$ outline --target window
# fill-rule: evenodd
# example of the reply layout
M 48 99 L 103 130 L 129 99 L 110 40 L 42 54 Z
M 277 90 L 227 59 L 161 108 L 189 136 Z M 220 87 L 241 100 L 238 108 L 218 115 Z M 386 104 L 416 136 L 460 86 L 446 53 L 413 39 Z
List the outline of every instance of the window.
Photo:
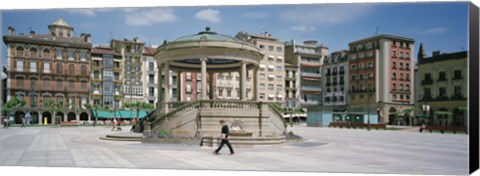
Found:
M 406 68 L 408 71 L 410 69 L 409 64 L 410 63 L 406 63 L 405 69 Z
M 30 48 L 30 52 L 29 55 L 30 53 L 30 58 L 36 58 L 37 56 L 37 49 L 35 48 Z
M 355 81 L 356 79 L 356 75 L 352 75 L 352 81 Z
M 269 44 L 268 49 L 269 51 L 273 51 L 274 49 L 274 47 L 270 45 Z
M 400 52 L 399 57 L 402 58 L 403 58 L 404 54 L 403 56 L 403 52 Z
M 221 98 L 223 95 L 223 89 L 219 89 L 218 92 L 218 94 Z
M 81 74 L 83 75 L 87 75 L 87 66 L 85 65 L 81 65 Z
M 461 90 L 461 86 L 455 86 L 454 89 L 454 96 L 461 96 L 462 95 Z
M 400 69 L 403 69 L 403 63 L 400 63 Z
M 277 75 L 276 79 L 277 77 L 277 81 L 281 81 L 282 80 L 282 76 L 281 75 Z
M 404 86 L 403 88 L 403 84 L 400 84 L 400 90 L 403 90 Z
M 359 79 L 359 80 L 363 80 L 364 79 L 364 75 L 362 74 L 360 74 Z
M 81 51 L 80 53 L 80 57 L 81 61 L 86 61 L 87 59 L 87 52 L 85 51 Z
M 368 78 L 373 78 L 373 73 L 371 72 L 368 73 Z
M 396 68 L 396 62 L 393 62 L 392 66 L 393 64 L 393 66 L 391 67 Z
M 439 72 L 439 81 L 446 81 L 446 72 Z
M 405 90 L 410 90 L 409 84 L 406 84 L 405 86 Z
M 279 84 L 277 84 L 277 90 L 282 90 L 283 89 L 283 85 Z
M 260 83 L 259 86 L 260 89 L 265 89 L 265 84 L 264 83 Z
M 410 58 L 409 52 L 406 52 L 405 54 L 405 58 Z M 408 46 L 408 43 L 407 44 Z
M 352 54 L 350 55 L 352 60 L 355 60 L 356 58 L 356 54 Z
M 154 96 L 155 88 L 153 87 L 149 87 L 149 96 Z
M 283 48 L 282 50 L 282 47 L 277 47 L 276 50 L 278 52 L 282 52 Z
M 404 78 L 402 73 L 400 73 L 400 80 L 404 80 L 402 79 Z
M 62 87 L 63 85 L 63 81 L 59 79 L 58 80 L 57 78 L 56 83 L 57 88 L 64 88 Z
M 94 79 L 100 79 L 99 75 L 99 71 L 95 70 L 93 74 L 94 74 Z
M 16 56 L 20 57 L 24 57 L 25 53 L 24 55 L 24 48 L 20 46 L 19 45 L 16 49 Z
M 394 57 L 398 57 L 396 55 L 396 51 L 393 51 L 392 56 Z
M 16 63 L 16 70 L 22 72 L 24 70 L 24 66 L 23 61 L 19 60 L 17 60 Z
M 396 90 L 396 85 L 397 84 L 393 83 L 393 89 Z
M 395 81 L 396 77 L 396 73 L 393 73 L 392 75 L 392 79 L 394 79 Z
M 265 73 L 259 73 L 259 78 L 260 80 L 264 80 L 265 78 Z
M 264 49 L 264 45 L 259 45 L 259 48 L 263 50 Z
M 149 76 L 149 82 L 150 84 L 154 84 L 154 76 L 155 75 L 151 74 Z
M 368 68 L 373 68 L 373 63 L 371 62 L 368 63 Z
M 42 55 L 43 58 L 50 58 L 50 50 L 48 49 L 44 49 Z
M 260 99 L 265 99 L 265 93 L 260 93 L 259 96 Z
M 356 70 L 356 65 L 352 65 L 352 70 Z
M 446 97 L 446 88 L 444 87 L 440 87 L 439 90 L 439 96 L 442 97 Z
M 69 80 L 69 88 L 72 89 L 74 88 L 74 85 L 75 81 L 73 80 Z
M 154 63 L 153 62 L 149 62 L 149 71 L 154 71 Z
M 393 46 L 396 46 L 397 44 L 395 40 L 393 40 Z
M 227 97 L 231 97 L 231 90 L 227 90 Z
M 63 54 L 62 50 L 58 49 L 56 51 L 56 58 L 58 59 L 62 59 Z
M 58 74 L 62 74 L 63 72 L 63 70 L 62 63 L 57 63 L 56 66 L 56 73 Z
M 93 66 L 98 67 L 100 66 L 100 61 L 98 60 L 94 60 L 93 62 Z
M 75 52 L 73 50 L 69 50 L 68 53 L 68 60 L 72 61 L 73 60 L 75 59 Z
M 268 88 L 269 90 L 273 90 L 274 88 L 274 84 L 268 84 Z
M 77 74 L 79 73 L 75 73 L 75 65 L 73 64 L 69 64 L 68 71 L 68 73 L 73 73 Z
M 278 65 L 276 66 L 277 70 L 278 71 L 282 71 L 283 69 L 284 68 L 280 65 Z
M 461 70 L 455 70 L 454 73 L 454 79 L 461 79 L 462 77 L 462 75 Z
M 44 67 L 43 72 L 46 73 L 50 73 L 50 63 L 44 63 Z

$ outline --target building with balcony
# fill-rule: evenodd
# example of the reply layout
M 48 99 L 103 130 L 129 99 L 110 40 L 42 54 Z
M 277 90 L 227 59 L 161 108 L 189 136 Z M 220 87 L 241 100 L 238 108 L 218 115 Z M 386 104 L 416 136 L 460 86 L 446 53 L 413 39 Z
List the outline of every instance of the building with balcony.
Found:
M 252 75 L 254 71 L 249 71 L 247 78 L 247 97 L 252 100 L 255 96 L 259 101 L 284 103 L 285 97 L 285 53 L 284 43 L 273 37 L 268 32 L 264 32 L 260 35 L 251 34 L 242 31 L 236 34 L 235 38 L 252 44 L 258 47 L 263 55 L 263 57 L 260 61 L 260 64 L 257 73 L 258 80 L 252 80 Z M 256 95 L 252 92 L 254 83 L 258 87 Z
M 201 94 L 201 73 L 195 72 L 182 72 L 178 75 L 179 80 L 176 86 L 179 87 L 179 92 L 180 96 L 176 98 L 182 101 L 193 101 L 200 100 Z
M 163 69 L 158 68 L 157 64 L 155 60 L 154 56 L 156 49 L 155 47 L 150 47 L 144 46 L 143 60 L 144 58 L 142 69 L 144 74 L 142 80 L 144 88 L 144 101 L 153 104 L 157 107 L 158 93 L 158 72 Z M 171 71 L 170 72 L 170 77 L 169 82 L 170 88 L 169 92 L 170 97 L 170 101 L 177 101 L 177 98 L 179 98 L 179 85 L 180 83 L 177 78 L 181 77 Z M 160 96 L 164 98 L 164 89 L 165 87 L 163 81 Z M 164 81 L 164 72 L 161 73 L 162 79 L 160 80 Z
M 297 108 L 299 107 L 299 92 L 300 94 L 299 86 L 299 82 L 300 78 L 298 66 L 285 62 L 285 96 L 286 94 L 284 106 L 288 107 Z
M 136 37 L 132 40 L 125 39 L 123 40 L 111 40 L 110 46 L 115 52 L 120 53 L 122 57 L 121 61 L 121 65 L 123 65 L 123 71 L 120 75 L 123 79 L 123 84 L 122 91 L 124 98 L 124 102 L 141 102 L 145 101 L 144 96 L 144 88 L 143 75 L 145 74 L 142 69 L 144 60 L 144 43 L 140 41 Z
M 314 40 L 305 41 L 303 44 L 298 44 L 293 40 L 290 42 L 285 42 L 285 53 L 286 61 L 294 65 L 298 66 L 299 70 L 299 75 L 300 79 L 298 80 L 299 90 L 299 104 L 303 107 L 313 105 L 318 105 L 322 104 L 322 71 L 323 63 L 324 59 L 328 56 L 328 48 L 322 44 L 317 44 L 318 42 Z
M 122 63 L 122 57 L 120 53 L 116 52 L 108 46 L 99 46 L 92 48 L 91 75 L 91 105 L 99 105 L 103 108 L 114 109 L 121 109 L 123 104 L 123 94 L 121 90 L 123 82 L 120 76 L 123 70 Z
M 467 71 L 468 55 L 467 51 L 464 51 L 452 53 L 441 53 L 438 51 L 433 52 L 431 57 L 427 57 L 419 60 L 417 64 L 418 70 L 418 74 L 415 75 L 420 83 L 418 87 L 417 108 L 422 109 L 423 105 L 430 105 L 430 113 L 424 117 L 428 117 L 427 124 L 431 125 L 448 126 L 456 126 L 467 127 L 468 121 L 467 109 L 468 85 L 468 73 Z
M 349 74 L 348 78 L 349 82 L 349 103 L 348 112 L 357 113 L 354 118 L 364 122 L 368 122 L 367 116 L 370 116 L 370 122 L 377 121 L 384 123 L 399 125 L 411 125 L 413 120 L 411 115 L 408 117 L 398 116 L 398 113 L 413 108 L 413 83 L 413 56 L 414 40 L 410 38 L 383 34 L 362 39 L 349 43 Z
M 73 32 L 74 28 L 72 27 L 62 19 L 59 19 L 47 26 L 49 33 L 45 34 L 37 34 L 33 30 L 26 34 L 22 33 L 16 34 L 14 27 L 9 27 L 7 35 L 3 36 L 3 40 L 7 46 L 8 71 L 7 90 L 7 99 L 14 97 L 25 99 L 27 103 L 23 108 L 14 111 L 15 123 L 21 123 L 21 119 L 27 114 L 31 114 L 31 123 L 43 124 L 45 118 L 49 124 L 61 121 L 90 121 L 90 112 L 82 106 L 89 102 L 90 88 L 90 54 L 92 46 L 90 40 L 90 34 L 81 34 L 78 38 Z M 62 106 L 54 112 L 47 104 L 52 100 Z

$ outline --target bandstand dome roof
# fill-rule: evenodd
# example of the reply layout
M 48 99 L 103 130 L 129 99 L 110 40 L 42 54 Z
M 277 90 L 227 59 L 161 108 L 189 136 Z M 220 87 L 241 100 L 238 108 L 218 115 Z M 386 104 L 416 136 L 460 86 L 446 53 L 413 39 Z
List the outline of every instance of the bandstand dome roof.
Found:
M 221 34 L 215 33 L 217 32 L 210 31 L 210 27 L 207 26 L 205 30 L 206 31 L 199 32 L 198 34 L 183 36 L 173 41 L 175 42 L 188 41 L 205 40 L 209 40 L 216 41 L 214 40 L 221 41 L 239 41 L 239 40 L 233 37 L 227 35 Z

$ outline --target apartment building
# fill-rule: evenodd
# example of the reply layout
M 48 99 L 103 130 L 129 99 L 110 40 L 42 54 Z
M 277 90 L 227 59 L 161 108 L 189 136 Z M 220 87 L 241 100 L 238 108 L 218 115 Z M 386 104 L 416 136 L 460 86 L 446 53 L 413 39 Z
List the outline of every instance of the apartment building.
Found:
M 32 123 L 44 124 L 44 122 L 49 124 L 61 121 L 69 121 L 90 120 L 90 112 L 82 106 L 89 102 L 90 86 L 91 37 L 90 34 L 81 33 L 79 37 L 73 33 L 74 29 L 64 19 L 59 19 L 48 26 L 48 34 L 38 34 L 34 31 L 16 34 L 15 28 L 9 26 L 7 35 L 3 36 L 3 40 L 7 46 L 7 58 L 8 62 L 7 71 L 8 75 L 7 86 L 7 99 L 14 97 L 25 99 L 27 103 L 22 109 L 18 109 L 13 112 L 15 123 L 21 123 L 21 118 L 30 115 Z M 51 100 L 61 105 L 61 109 L 53 112 L 48 104 Z
M 120 53 L 116 52 L 108 46 L 99 46 L 92 48 L 91 75 L 91 104 L 95 105 L 99 105 L 103 108 L 114 109 L 118 109 L 122 108 L 123 100 L 124 99 L 123 94 L 121 90 L 123 82 L 120 76 L 123 70 L 122 65 L 122 57 Z
M 305 41 L 302 45 L 293 40 L 285 43 L 285 53 L 286 61 L 294 65 L 298 66 L 300 71 L 299 76 L 300 76 L 299 83 L 299 103 L 302 107 L 314 105 L 320 105 L 322 102 L 322 69 L 324 60 L 328 57 L 328 48 L 322 44 L 318 44 L 318 41 L 312 40 Z
M 123 85 L 122 89 L 124 97 L 125 102 L 144 102 L 144 88 L 143 75 L 145 74 L 142 69 L 144 60 L 144 55 L 143 57 L 144 49 L 144 43 L 138 40 L 138 38 L 134 38 L 133 40 L 123 39 L 125 40 L 111 40 L 110 46 L 115 52 L 120 53 L 122 57 L 122 61 L 121 65 L 124 65 L 123 71 L 120 76 L 123 78 Z
M 349 103 L 348 112 L 353 114 L 351 118 L 353 118 L 352 122 L 368 122 L 368 115 L 370 118 L 370 122 L 380 122 L 399 125 L 406 125 L 412 122 L 410 119 L 397 116 L 398 113 L 413 108 L 414 83 L 413 76 L 413 57 L 414 39 L 398 36 L 382 34 L 354 41 L 349 43 L 349 72 L 348 76 L 349 80 Z
M 468 59 L 468 55 L 467 51 L 464 51 L 452 53 L 440 53 L 440 51 L 433 52 L 431 57 L 422 58 L 418 60 L 418 74 L 415 75 L 420 83 L 418 86 L 418 93 L 417 108 L 423 111 L 423 106 L 428 106 L 430 110 L 425 114 L 418 114 L 426 118 L 426 123 L 430 125 L 449 126 L 455 126 L 468 127 L 467 101 L 468 91 L 468 74 L 467 69 Z

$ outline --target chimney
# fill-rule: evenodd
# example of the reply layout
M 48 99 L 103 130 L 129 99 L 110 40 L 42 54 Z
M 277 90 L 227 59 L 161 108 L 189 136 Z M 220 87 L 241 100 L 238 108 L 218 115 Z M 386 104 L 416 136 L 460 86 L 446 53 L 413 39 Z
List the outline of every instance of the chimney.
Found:
M 440 55 L 440 51 L 433 51 L 432 53 L 432 57 L 439 56 Z
M 86 34 L 85 33 L 81 33 L 80 36 L 82 38 L 84 38 Z
M 133 40 L 134 42 L 138 42 L 138 37 L 134 37 Z
M 85 34 L 85 39 L 84 40 L 89 43 L 91 43 L 91 35 L 89 34 Z
M 8 34 L 11 35 L 15 35 L 15 29 L 11 26 L 9 26 L 8 29 Z

